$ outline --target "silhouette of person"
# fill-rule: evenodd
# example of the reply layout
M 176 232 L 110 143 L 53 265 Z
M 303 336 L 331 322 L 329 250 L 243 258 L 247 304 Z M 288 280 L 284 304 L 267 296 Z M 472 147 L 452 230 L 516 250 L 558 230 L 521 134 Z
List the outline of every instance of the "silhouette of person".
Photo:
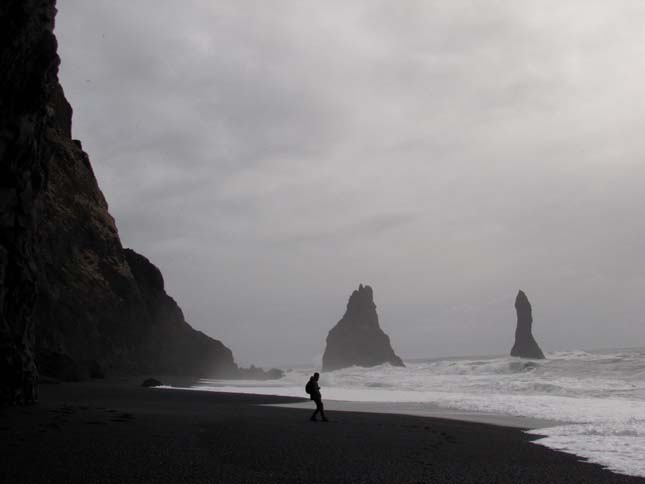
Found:
M 319 373 L 315 372 L 311 377 L 307 385 L 308 392 L 310 396 L 310 399 L 314 401 L 316 405 L 316 409 L 310 418 L 311 421 L 317 421 L 316 417 L 319 412 L 323 421 L 327 422 L 328 420 L 325 415 L 320 390 L 318 383 L 319 377 Z

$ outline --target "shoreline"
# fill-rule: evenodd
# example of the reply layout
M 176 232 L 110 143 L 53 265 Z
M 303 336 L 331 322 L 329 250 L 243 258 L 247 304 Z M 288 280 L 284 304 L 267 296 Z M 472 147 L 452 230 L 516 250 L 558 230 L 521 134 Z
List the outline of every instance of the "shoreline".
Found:
M 532 443 L 538 436 L 526 434 L 519 428 L 425 416 L 329 409 L 330 423 L 313 423 L 308 420 L 313 405 L 303 398 L 171 389 L 141 388 L 130 379 L 41 385 L 41 400 L 37 406 L 0 409 L 0 481 L 18 484 L 131 482 L 314 483 L 361 482 L 393 484 L 430 483 L 565 484 L 645 484 L 645 479 L 617 474 L 581 460 L 573 455 L 555 451 Z M 293 405 L 310 405 L 305 409 Z
M 333 400 L 323 400 L 326 411 L 343 412 L 355 412 L 385 414 L 404 415 L 469 422 L 525 430 L 538 430 L 542 428 L 563 425 L 567 423 L 549 420 L 525 417 L 519 417 L 479 412 L 472 412 L 456 409 L 452 409 L 434 406 L 428 403 L 370 402 L 360 402 Z M 273 404 L 281 407 L 299 409 L 308 409 L 313 405 L 308 401 L 306 402 Z
M 542 428 L 566 425 L 574 422 L 559 421 L 547 419 L 463 410 L 455 408 L 442 407 L 430 402 L 393 402 L 371 401 L 356 401 L 328 399 L 322 398 L 326 410 L 345 412 L 359 412 L 417 416 L 486 424 L 525 430 L 536 430 Z M 189 391 L 198 391 L 218 393 L 236 393 L 248 395 L 260 395 L 279 398 L 291 398 L 304 400 L 300 402 L 278 404 L 274 406 L 297 409 L 307 409 L 311 407 L 311 401 L 306 397 L 298 397 L 291 395 L 283 395 L 268 393 L 256 393 L 244 391 L 234 392 L 216 390 L 217 386 L 209 387 L 213 390 L 206 390 L 200 385 L 191 386 L 184 383 L 175 386 L 171 385 L 164 385 L 162 389 Z

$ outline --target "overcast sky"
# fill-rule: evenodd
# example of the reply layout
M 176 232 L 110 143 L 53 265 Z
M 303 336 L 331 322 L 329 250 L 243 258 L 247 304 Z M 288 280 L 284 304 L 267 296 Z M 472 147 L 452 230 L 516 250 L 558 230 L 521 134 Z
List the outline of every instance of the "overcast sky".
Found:
M 349 294 L 362 282 L 373 286 L 382 328 L 390 335 L 395 351 L 404 358 L 507 353 L 512 346 L 515 324 L 514 297 L 521 288 L 534 305 L 534 335 L 545 351 L 645 345 L 645 266 L 643 254 L 645 185 L 645 2 L 638 0 L 474 1 L 277 1 L 58 0 L 57 32 L 62 60 L 61 81 L 74 110 L 73 136 L 82 140 L 117 223 L 123 244 L 144 254 L 163 271 L 168 292 L 179 302 L 190 324 L 230 346 L 238 363 L 269 365 L 308 363 L 320 359 L 328 330 L 342 317 Z

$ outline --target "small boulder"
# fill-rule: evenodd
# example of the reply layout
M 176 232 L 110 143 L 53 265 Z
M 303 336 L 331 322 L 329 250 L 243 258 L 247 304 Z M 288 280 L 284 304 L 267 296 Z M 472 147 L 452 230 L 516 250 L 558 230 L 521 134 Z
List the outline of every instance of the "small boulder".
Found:
M 48 351 L 42 350 L 36 354 L 36 362 L 40 376 L 40 381 L 44 381 L 47 378 L 67 382 L 83 380 L 83 368 L 73 358 L 66 353 L 58 351 Z
M 141 386 L 146 388 L 162 386 L 163 384 L 162 382 L 154 378 L 148 378 L 142 382 Z
M 105 373 L 102 367 L 98 361 L 94 360 L 87 361 L 87 364 L 89 377 L 95 379 L 105 379 Z
M 267 371 L 261 368 L 252 365 L 248 368 L 239 368 L 237 374 L 237 378 L 241 379 L 260 380 L 266 380 L 279 379 L 283 377 L 284 373 L 281 369 L 273 368 Z

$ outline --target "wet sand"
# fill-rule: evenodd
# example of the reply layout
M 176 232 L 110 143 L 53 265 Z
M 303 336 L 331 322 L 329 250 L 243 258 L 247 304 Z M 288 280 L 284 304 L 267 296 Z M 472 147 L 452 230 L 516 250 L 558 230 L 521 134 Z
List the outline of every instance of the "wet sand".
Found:
M 562 425 L 564 423 L 549 420 L 523 417 L 508 416 L 479 412 L 472 412 L 461 410 L 444 408 L 427 403 L 405 403 L 333 401 L 326 401 L 325 408 L 331 411 L 380 413 L 385 414 L 398 414 L 437 418 L 489 424 L 493 425 L 523 429 L 537 429 L 552 426 Z M 275 405 L 287 408 L 309 409 L 312 405 L 310 401 L 293 403 L 281 403 Z
M 309 409 L 277 407 L 272 405 L 303 402 L 295 398 L 191 391 L 140 388 L 135 381 L 107 381 L 41 386 L 41 403 L 35 407 L 0 409 L 0 482 L 12 483 L 388 483 L 574 484 L 578 483 L 645 484 L 645 479 L 614 474 L 596 465 L 581 462 L 574 456 L 553 451 L 529 442 L 534 438 L 516 428 L 418 416 L 361 412 L 329 411 L 330 423 L 309 422 Z

